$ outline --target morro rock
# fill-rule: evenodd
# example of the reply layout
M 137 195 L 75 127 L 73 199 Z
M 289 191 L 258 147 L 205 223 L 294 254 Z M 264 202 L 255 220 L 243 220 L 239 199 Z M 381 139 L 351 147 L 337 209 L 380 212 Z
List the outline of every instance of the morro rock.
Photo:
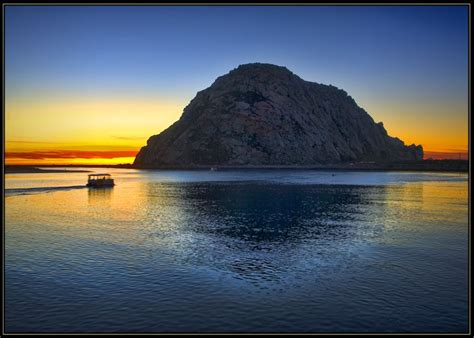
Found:
M 183 167 L 223 165 L 231 166 L 300 165 L 314 165 L 360 161 L 386 162 L 420 160 L 424 157 L 421 144 L 406 146 L 401 140 L 388 135 L 382 123 L 375 123 L 369 114 L 363 109 L 344 91 L 333 86 L 305 81 L 284 67 L 268 64 L 255 63 L 243 65 L 218 78 L 210 87 L 197 93 L 196 97 L 188 104 L 179 120 L 161 133 L 151 137 L 135 158 L 134 167 Z

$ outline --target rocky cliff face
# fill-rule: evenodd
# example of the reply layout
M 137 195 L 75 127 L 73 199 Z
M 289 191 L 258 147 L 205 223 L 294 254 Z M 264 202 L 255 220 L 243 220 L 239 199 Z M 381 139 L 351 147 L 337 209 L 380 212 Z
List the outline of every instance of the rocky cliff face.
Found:
M 377 123 L 344 91 L 333 86 L 304 81 L 284 67 L 267 64 L 247 64 L 242 65 L 216 80 L 210 87 L 198 93 L 185 109 L 180 119 L 160 134 L 150 137 L 146 146 L 141 149 L 133 164 L 138 167 L 188 167 L 204 165 L 312 165 L 358 161 L 392 161 L 421 160 L 423 156 L 422 145 L 405 146 L 401 140 L 389 136 L 381 123 Z

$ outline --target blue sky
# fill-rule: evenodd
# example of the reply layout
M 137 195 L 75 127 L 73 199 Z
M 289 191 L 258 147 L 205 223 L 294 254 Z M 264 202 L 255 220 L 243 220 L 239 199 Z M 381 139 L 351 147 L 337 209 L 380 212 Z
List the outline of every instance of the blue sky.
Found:
M 455 96 L 466 90 L 467 78 L 467 7 L 355 7 L 304 6 L 300 7 L 151 7 L 147 6 L 127 7 L 59 7 L 44 6 L 40 7 L 8 7 L 6 13 L 6 38 L 7 84 L 12 88 L 44 88 L 45 78 L 52 89 L 117 90 L 154 92 L 181 89 L 193 92 L 211 83 L 215 77 L 243 63 L 256 61 L 282 64 L 309 80 L 338 84 L 376 81 L 383 75 L 390 86 L 403 92 L 421 88 L 444 92 L 446 88 L 434 85 L 433 78 L 453 82 L 450 94 Z
M 454 128 L 467 121 L 468 65 L 468 6 L 189 6 L 7 6 L 5 13 L 6 94 L 9 101 L 64 98 L 97 99 L 103 97 L 145 99 L 153 98 L 186 103 L 199 91 L 209 86 L 215 79 L 241 64 L 252 62 L 266 62 L 285 66 L 305 80 L 334 85 L 344 89 L 377 120 L 391 122 L 396 114 L 403 118 L 417 112 L 396 106 L 412 104 L 417 107 L 420 122 L 434 115 L 441 123 L 447 116 L 458 121 Z

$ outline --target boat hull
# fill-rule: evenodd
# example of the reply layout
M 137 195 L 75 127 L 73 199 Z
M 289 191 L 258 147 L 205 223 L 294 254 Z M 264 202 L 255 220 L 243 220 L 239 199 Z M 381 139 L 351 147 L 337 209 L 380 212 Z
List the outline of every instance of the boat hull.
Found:
M 91 181 L 86 184 L 86 186 L 91 187 L 97 187 L 95 188 L 104 187 L 112 187 L 115 185 L 113 181 L 114 180 L 107 180 L 101 181 L 103 180 L 98 180 L 96 181 Z

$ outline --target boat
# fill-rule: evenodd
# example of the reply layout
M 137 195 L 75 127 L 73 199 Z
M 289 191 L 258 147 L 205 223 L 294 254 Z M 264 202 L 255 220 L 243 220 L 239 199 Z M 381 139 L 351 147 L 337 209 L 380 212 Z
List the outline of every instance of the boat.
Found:
M 88 177 L 88 181 L 87 186 L 90 187 L 113 187 L 115 184 L 113 179 L 110 174 L 106 173 L 101 173 L 103 174 L 89 174 Z

